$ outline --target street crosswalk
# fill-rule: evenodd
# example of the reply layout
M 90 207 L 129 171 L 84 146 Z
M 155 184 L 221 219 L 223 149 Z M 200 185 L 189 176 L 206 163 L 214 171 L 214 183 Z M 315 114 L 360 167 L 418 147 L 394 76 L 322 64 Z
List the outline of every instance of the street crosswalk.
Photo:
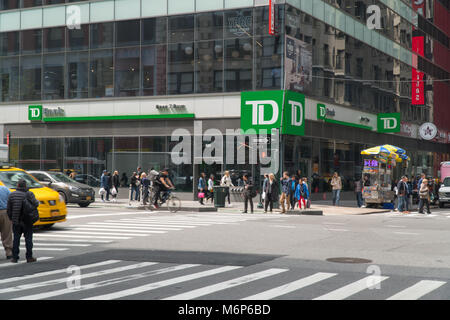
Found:
M 242 266 L 230 266 L 191 264 L 177 264 L 173 263 L 114 260 L 106 260 L 78 266 L 79 270 L 79 285 L 73 287 L 67 267 L 9 278 L 0 279 L 0 299 L 11 300 L 69 299 L 84 300 L 147 299 L 157 300 L 228 299 L 250 300 L 291 299 L 335 300 L 353 299 L 412 300 L 433 298 L 450 299 L 450 288 L 447 281 L 388 275 L 378 276 L 359 273 L 335 273 L 296 269 L 268 267 L 262 265 Z
M 135 238 L 160 235 L 175 231 L 190 230 L 201 227 L 206 227 L 216 225 L 234 225 L 242 222 L 258 220 L 263 218 L 268 219 L 279 218 L 275 216 L 259 215 L 243 215 L 235 214 L 229 215 L 194 214 L 190 215 L 146 216 L 116 219 L 109 219 L 98 221 L 83 223 L 85 224 L 76 223 L 49 230 L 43 230 L 33 234 L 34 244 L 33 251 L 40 252 L 60 252 L 69 251 L 101 244 L 109 244 L 116 241 L 127 240 Z M 22 239 L 20 250 L 25 250 L 24 240 Z

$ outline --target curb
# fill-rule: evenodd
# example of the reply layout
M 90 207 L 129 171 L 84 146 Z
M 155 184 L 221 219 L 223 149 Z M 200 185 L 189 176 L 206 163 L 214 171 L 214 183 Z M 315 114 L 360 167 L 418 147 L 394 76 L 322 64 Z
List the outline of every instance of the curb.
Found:
M 217 208 L 212 207 L 181 207 L 177 212 L 183 211 L 184 212 L 218 212 Z M 157 209 L 155 209 L 149 206 L 147 206 L 141 205 L 136 207 L 130 206 L 125 206 L 124 208 L 131 210 L 136 210 L 155 211 L 169 211 L 167 207 L 164 206 Z

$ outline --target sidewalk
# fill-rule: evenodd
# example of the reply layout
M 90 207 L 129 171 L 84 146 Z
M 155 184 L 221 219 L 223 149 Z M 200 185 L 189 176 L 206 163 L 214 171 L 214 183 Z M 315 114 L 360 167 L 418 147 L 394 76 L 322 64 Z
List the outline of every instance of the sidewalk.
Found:
M 341 206 L 334 206 L 330 205 L 329 201 L 318 201 L 312 203 L 311 208 L 305 211 L 297 209 L 287 213 L 292 214 L 311 214 L 318 215 L 320 210 L 323 215 L 361 215 L 379 213 L 389 212 L 392 210 L 385 209 L 363 208 L 358 208 L 355 203 L 355 201 L 341 201 Z M 198 203 L 200 202 L 189 200 L 181 200 L 182 207 L 181 211 L 210 212 L 239 213 L 243 211 L 244 207 L 244 202 L 235 202 L 229 207 L 227 203 L 225 208 L 215 208 L 214 205 L 209 202 L 203 206 Z M 138 210 L 154 210 L 152 206 L 148 206 L 144 207 L 140 202 L 134 201 L 130 202 L 125 199 L 118 199 L 117 202 L 102 202 L 101 200 L 97 200 L 92 206 L 124 208 Z M 263 208 L 258 208 L 258 202 L 254 200 L 254 213 L 264 213 Z M 280 209 L 274 209 L 272 214 L 280 214 Z M 167 206 L 164 205 L 157 210 L 167 210 Z

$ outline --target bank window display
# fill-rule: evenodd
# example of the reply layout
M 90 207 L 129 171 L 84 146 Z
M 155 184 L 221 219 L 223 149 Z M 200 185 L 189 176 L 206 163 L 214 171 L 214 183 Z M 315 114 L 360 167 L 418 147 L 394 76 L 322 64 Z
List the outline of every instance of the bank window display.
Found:
M 281 89 L 282 79 L 282 59 L 284 44 L 283 38 L 279 36 L 272 36 L 270 37 L 255 37 L 254 47 L 255 49 L 255 56 L 256 90 L 263 89 Z
M 89 97 L 95 98 L 106 97 L 110 97 L 114 96 L 113 77 L 113 50 L 100 50 L 98 51 L 91 51 L 90 58 L 90 66 L 89 89 Z
M 42 164 L 41 168 L 46 171 L 53 170 L 62 171 L 64 167 L 64 138 L 41 138 L 41 150 L 42 158 L 41 162 Z
M 196 31 L 195 35 L 196 41 L 209 40 L 223 39 L 224 27 L 224 12 L 211 12 L 209 13 L 196 14 Z
M 43 29 L 43 34 L 44 52 L 51 52 L 64 51 L 65 49 L 65 27 L 55 27 L 53 28 L 49 28 Z
M 31 56 L 22 56 L 20 60 L 20 100 L 26 101 L 33 100 L 41 100 L 41 89 L 42 55 L 33 55 Z
M 113 154 L 113 169 L 111 170 L 116 170 L 120 172 L 126 172 L 130 178 L 134 171 L 135 172 L 138 166 L 141 166 L 139 148 L 139 137 L 114 137 L 113 142 L 114 153 Z
M 196 77 L 195 79 L 196 83 L 196 93 L 202 93 L 219 92 L 223 91 L 223 40 L 218 41 L 204 41 L 196 43 Z
M 72 171 L 76 171 L 77 174 L 87 174 L 88 164 L 90 163 L 90 159 L 88 157 L 88 142 L 89 138 L 86 137 L 80 138 L 64 138 L 64 168 Z
M 89 25 L 82 25 L 81 24 L 80 29 L 75 29 L 77 28 L 71 29 L 67 28 L 67 50 L 87 50 L 89 47 Z
M 67 98 L 70 99 L 79 99 L 88 97 L 88 84 L 89 64 L 88 59 L 89 55 L 87 51 L 83 51 L 81 52 L 67 53 L 66 57 L 66 61 L 67 91 L 68 91 Z
M 49 55 L 44 55 L 43 66 L 43 99 L 47 100 L 64 99 L 64 71 L 65 59 L 64 54 L 53 54 Z
M 132 48 L 120 49 L 116 49 L 115 66 L 115 96 L 121 97 L 132 96 L 137 96 L 141 93 L 139 92 L 140 82 L 140 47 L 134 47 Z
M 21 32 L 21 53 L 24 54 L 28 54 L 41 53 L 42 51 L 42 29 L 35 29 L 33 30 L 25 30 Z
M 143 95 L 146 96 L 162 95 L 166 94 L 166 87 L 167 77 L 166 73 L 167 47 L 166 45 L 157 45 L 155 46 L 143 47 L 141 52 L 142 52 L 141 60 L 142 78 L 142 85 Z
M 0 56 L 8 56 L 15 55 L 19 54 L 19 39 L 20 33 L 17 31 L 12 31 L 14 32 L 10 32 L 0 33 Z
M 142 19 L 142 40 L 141 44 L 146 45 L 159 44 L 166 43 L 167 39 L 167 17 L 160 17 L 156 18 Z
M 140 24 L 140 20 L 132 20 L 130 21 L 122 21 L 116 22 L 116 46 L 118 47 L 135 46 L 140 44 L 140 31 L 141 27 Z
M 194 15 L 183 15 L 181 16 L 174 16 L 168 17 L 168 23 L 169 27 L 168 34 L 169 36 L 168 41 L 171 43 L 194 41 Z
M 0 102 L 16 101 L 19 97 L 19 57 L 12 57 L 8 58 L 0 58 Z
M 107 48 L 112 48 L 114 39 L 114 22 L 108 22 L 106 23 L 99 23 L 90 25 L 90 49 Z
M 253 85 L 252 82 L 253 65 L 252 61 L 253 57 L 253 51 L 252 38 L 237 38 L 235 39 L 231 39 L 225 40 L 225 62 L 224 67 L 225 91 L 228 92 L 252 90 Z
M 168 45 L 168 94 L 186 94 L 194 92 L 194 43 L 179 43 L 177 44 L 172 44 Z

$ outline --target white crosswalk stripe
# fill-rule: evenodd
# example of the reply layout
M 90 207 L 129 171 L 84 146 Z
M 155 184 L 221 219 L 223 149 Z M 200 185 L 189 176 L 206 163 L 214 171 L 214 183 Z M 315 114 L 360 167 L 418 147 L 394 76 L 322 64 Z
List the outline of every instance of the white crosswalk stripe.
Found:
M 311 297 L 310 290 L 314 293 L 318 285 L 321 289 L 336 286 L 332 283 L 342 283 L 339 273 L 319 272 L 299 277 L 295 274 L 299 271 L 282 268 L 260 268 L 236 266 L 218 266 L 194 264 L 180 264 L 156 262 L 139 262 L 116 260 L 103 261 L 80 265 L 81 285 L 78 289 L 67 286 L 67 267 L 31 274 L 27 274 L 10 278 L 0 279 L 0 295 L 2 299 L 25 300 L 34 300 L 65 296 L 70 299 L 105 300 L 157 295 L 164 300 L 189 300 L 219 293 L 225 296 L 229 294 L 231 300 L 243 295 L 239 292 L 254 292 L 241 300 L 268 300 L 293 294 L 296 299 L 305 294 Z M 346 273 L 345 282 L 338 288 L 315 298 L 317 300 L 334 300 L 352 297 L 358 298 L 358 294 L 384 281 L 394 281 L 394 277 L 382 276 L 369 276 L 361 279 L 359 273 L 354 274 L 359 279 L 348 284 L 348 273 Z M 392 300 L 414 300 L 419 299 L 445 285 L 446 281 L 427 280 L 423 279 L 406 288 L 401 283 L 397 293 L 387 299 Z M 386 294 L 381 285 L 379 290 L 372 290 L 373 298 L 386 299 Z M 164 293 L 153 291 L 167 287 L 169 293 L 164 298 Z M 160 275 L 167 275 L 162 279 L 153 279 Z M 288 282 L 282 279 L 296 279 Z M 281 274 L 287 277 L 274 277 Z M 387 286 L 391 292 L 392 286 Z M 1 267 L 7 264 L 0 264 Z
M 423 280 L 410 287 L 388 298 L 388 300 L 416 300 L 429 293 L 437 289 L 446 283 L 442 281 L 437 281 Z
M 306 287 L 326 279 L 333 277 L 337 275 L 336 273 L 322 273 L 320 272 L 315 274 L 308 277 L 297 280 L 278 287 L 244 298 L 243 300 L 267 300 L 275 298 Z
M 285 269 L 281 269 L 273 268 L 237 278 L 202 288 L 177 295 L 169 297 L 163 300 L 188 300 L 193 299 L 213 293 L 219 291 L 237 286 L 278 274 L 289 270 Z
M 348 285 L 316 298 L 313 300 L 341 300 L 349 297 L 355 294 L 364 290 L 369 289 L 370 286 L 374 286 L 389 278 L 385 276 L 369 276 Z

